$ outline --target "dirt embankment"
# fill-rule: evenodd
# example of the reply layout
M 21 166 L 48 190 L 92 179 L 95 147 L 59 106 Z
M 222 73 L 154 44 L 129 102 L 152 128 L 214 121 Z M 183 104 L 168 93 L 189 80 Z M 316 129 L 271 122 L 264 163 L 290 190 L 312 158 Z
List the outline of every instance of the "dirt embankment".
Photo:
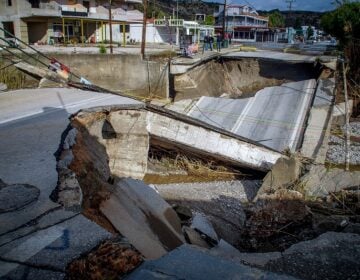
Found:
M 237 96 L 241 96 L 252 95 L 257 91 L 265 87 L 279 85 L 286 82 L 298 81 L 315 78 L 319 75 L 318 70 L 313 64 L 305 63 L 299 63 L 273 62 L 257 59 L 241 59 L 237 60 L 214 60 L 199 66 L 184 74 L 175 77 L 175 82 L 176 101 L 184 99 L 205 96 L 209 96 L 218 97 L 225 93 Z

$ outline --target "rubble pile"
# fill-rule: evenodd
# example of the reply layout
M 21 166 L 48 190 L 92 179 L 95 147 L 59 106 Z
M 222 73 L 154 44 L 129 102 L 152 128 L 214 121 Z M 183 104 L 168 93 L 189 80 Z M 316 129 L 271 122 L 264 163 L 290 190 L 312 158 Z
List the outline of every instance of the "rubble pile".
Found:
M 327 154 L 327 162 L 335 164 L 344 164 L 345 160 L 346 148 L 345 149 L 346 142 L 345 138 L 346 126 L 341 126 L 339 135 L 331 135 L 329 141 L 329 148 Z M 350 149 L 349 147 L 350 163 L 352 165 L 360 165 L 360 122 L 351 122 L 350 125 Z

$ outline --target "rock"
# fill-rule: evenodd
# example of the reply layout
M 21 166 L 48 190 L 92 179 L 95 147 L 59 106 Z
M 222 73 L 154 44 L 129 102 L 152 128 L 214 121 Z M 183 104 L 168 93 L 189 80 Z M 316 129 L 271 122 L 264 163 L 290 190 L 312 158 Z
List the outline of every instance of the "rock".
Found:
M 216 244 L 219 240 L 217 234 L 208 219 L 204 215 L 200 213 L 196 213 L 194 216 L 191 226 L 191 228 L 195 229 L 200 232 L 204 234 L 211 239 L 211 241 L 215 242 Z
M 339 191 L 346 188 L 359 185 L 360 179 L 360 171 L 356 171 L 348 172 L 337 168 L 327 169 L 322 165 L 315 165 L 311 167 L 309 172 L 301 178 L 301 184 L 303 187 L 304 191 L 307 196 L 318 197 L 326 197 L 330 193 Z
M 184 245 L 164 256 L 164 257 L 154 261 L 147 261 L 139 267 L 131 274 L 126 278 L 129 280 L 145 279 L 149 280 L 160 279 L 172 279 L 207 280 L 230 279 L 275 279 L 279 280 L 284 279 L 294 279 L 293 277 L 272 273 L 222 259 L 218 257 L 210 255 L 209 251 L 207 250 L 188 245 Z
M 312 240 L 301 242 L 293 245 L 282 253 L 282 258 L 271 261 L 264 267 L 274 272 L 289 274 L 302 279 L 357 279 L 360 274 L 360 267 L 359 263 L 360 257 L 360 235 L 347 233 L 331 232 L 327 232 Z
M 199 232 L 194 229 L 190 228 L 191 227 L 184 226 L 183 228 L 184 234 L 186 239 L 190 244 L 205 248 L 209 249 L 211 246 L 204 240 Z
M 7 89 L 7 85 L 3 83 L 0 83 L 0 91 L 6 91 Z
M 302 165 L 299 159 L 294 157 L 289 158 L 279 158 L 275 164 L 265 177 L 256 197 L 255 200 L 257 200 L 259 196 L 265 193 L 269 193 L 281 188 L 285 188 L 293 183 L 298 179 L 301 174 Z
M 102 202 L 100 206 L 100 210 L 120 233 L 125 236 L 138 251 L 148 259 L 155 259 L 164 255 L 169 251 L 183 244 L 185 241 L 182 235 L 180 221 L 175 211 L 154 190 L 141 181 L 128 178 L 117 181 L 114 189 L 107 200 Z
M 25 207 L 31 203 L 37 200 L 40 194 L 40 190 L 36 187 L 31 185 L 25 184 L 18 184 L 8 185 L 4 183 L 4 182 L 0 180 L 0 214 L 5 212 L 9 212 L 21 209 Z
M 225 259 L 234 261 L 243 264 L 247 264 L 252 266 L 263 267 L 270 261 L 281 258 L 281 252 L 255 253 L 245 253 L 241 252 L 225 241 L 221 239 L 218 245 L 210 250 L 210 254 L 221 257 Z
M 181 221 L 186 221 L 192 218 L 192 214 L 191 209 L 185 206 L 179 205 L 174 205 L 173 208 L 175 210 Z
M 62 169 L 58 171 L 59 177 L 58 184 L 54 191 L 52 192 L 51 197 L 54 201 L 64 206 L 66 210 L 71 210 L 76 211 L 80 210 L 82 205 L 83 199 L 83 195 L 82 190 L 74 172 L 69 169 Z

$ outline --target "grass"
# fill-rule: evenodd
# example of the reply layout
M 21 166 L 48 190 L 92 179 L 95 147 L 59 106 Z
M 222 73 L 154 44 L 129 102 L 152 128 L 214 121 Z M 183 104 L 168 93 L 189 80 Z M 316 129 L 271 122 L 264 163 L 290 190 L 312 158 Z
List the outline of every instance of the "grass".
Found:
M 240 176 L 245 175 L 239 171 L 227 166 L 222 165 L 215 161 L 211 160 L 206 161 L 190 155 L 181 154 L 174 151 L 163 150 L 159 148 L 152 148 L 149 154 L 149 160 L 156 165 L 160 166 L 170 171 L 175 171 L 176 170 L 181 171 L 185 171 L 187 175 L 192 177 L 201 179 L 201 178 L 205 181 L 219 180 L 230 179 L 235 179 Z
M 1 70 L 0 71 L 0 83 L 3 83 L 7 85 L 8 89 L 17 89 L 24 88 L 25 86 L 25 82 L 26 78 L 25 74 L 22 73 L 12 66 L 11 66 Z M 6 64 L 0 64 L 0 69 L 6 66 Z

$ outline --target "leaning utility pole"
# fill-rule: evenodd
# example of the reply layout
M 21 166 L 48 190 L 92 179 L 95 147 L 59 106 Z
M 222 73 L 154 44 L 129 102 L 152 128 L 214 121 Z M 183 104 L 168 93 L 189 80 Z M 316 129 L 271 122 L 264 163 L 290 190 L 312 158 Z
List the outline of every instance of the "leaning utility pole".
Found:
M 112 0 L 109 0 L 109 9 L 108 7 L 109 15 L 109 23 L 110 39 L 110 51 L 111 55 L 113 53 L 112 38 L 112 15 L 111 10 Z
M 141 50 L 141 54 L 143 60 L 145 57 L 145 47 L 146 35 L 146 31 L 147 11 L 147 0 L 143 0 L 143 20 L 142 35 Z
M 227 2 L 228 1 L 224 0 L 224 6 L 223 19 L 222 34 L 224 40 L 225 37 L 225 31 L 226 15 L 226 10 Z
M 347 84 L 346 75 L 347 69 L 345 66 L 345 62 L 346 61 L 342 60 L 343 80 L 344 86 L 345 106 L 345 125 L 346 129 L 345 134 L 346 132 L 345 138 L 346 136 L 345 149 L 345 170 L 349 172 L 350 158 L 350 138 L 349 113 L 349 106 L 348 99 Z

